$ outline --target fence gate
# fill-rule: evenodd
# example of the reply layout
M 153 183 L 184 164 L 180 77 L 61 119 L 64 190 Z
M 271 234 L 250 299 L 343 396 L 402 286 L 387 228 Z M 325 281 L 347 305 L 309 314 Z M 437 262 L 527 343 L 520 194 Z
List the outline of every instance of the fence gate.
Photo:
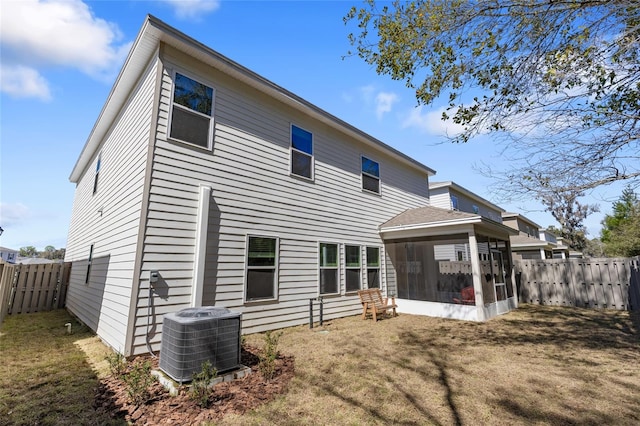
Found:
M 516 260 L 514 264 L 519 297 L 521 302 L 545 305 L 558 305 L 605 309 L 632 310 L 640 310 L 640 257 L 630 258 L 555 259 L 531 260 Z
M 71 263 L 51 263 L 43 264 L 17 265 L 2 263 L 0 267 L 0 324 L 7 314 L 27 313 L 45 311 L 64 307 L 71 266 Z

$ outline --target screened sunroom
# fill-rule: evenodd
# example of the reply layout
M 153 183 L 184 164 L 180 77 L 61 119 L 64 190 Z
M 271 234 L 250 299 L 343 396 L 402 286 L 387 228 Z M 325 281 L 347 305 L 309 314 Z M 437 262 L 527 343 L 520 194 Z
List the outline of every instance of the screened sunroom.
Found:
M 380 234 L 385 244 L 388 294 L 395 296 L 399 312 L 478 321 L 482 321 L 517 308 L 509 235 L 515 235 L 517 231 L 502 224 L 479 215 L 430 207 L 424 207 L 406 211 L 380 226 Z

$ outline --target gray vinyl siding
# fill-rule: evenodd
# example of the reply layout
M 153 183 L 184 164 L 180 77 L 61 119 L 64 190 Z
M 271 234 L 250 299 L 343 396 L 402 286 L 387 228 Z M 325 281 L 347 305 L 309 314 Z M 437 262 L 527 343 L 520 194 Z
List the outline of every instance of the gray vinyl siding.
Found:
M 105 138 L 91 163 L 77 183 L 66 249 L 65 260 L 72 262 L 71 275 L 66 305 L 69 310 L 98 334 L 108 344 L 117 350 L 124 351 L 128 312 L 131 301 L 131 290 L 134 277 L 134 264 L 139 227 L 147 151 L 149 139 L 156 66 L 155 62 L 147 68 L 138 85 Z M 101 152 L 101 165 L 97 192 L 93 195 L 93 189 L 97 158 Z M 90 245 L 94 245 L 93 258 L 89 283 L 85 285 Z
M 212 188 L 209 213 L 203 305 L 223 306 L 243 313 L 243 332 L 248 333 L 308 323 L 308 299 L 318 297 L 318 242 L 340 243 L 340 295 L 325 297 L 324 314 L 327 319 L 360 313 L 361 309 L 357 294 L 344 294 L 344 244 L 361 245 L 363 273 L 366 277 L 365 246 L 383 247 L 377 231 L 379 225 L 405 209 L 428 205 L 428 185 L 426 172 L 408 167 L 384 152 L 364 145 L 325 125 L 211 68 L 205 67 L 170 49 L 165 49 L 166 67 L 175 62 L 190 76 L 215 87 L 215 128 L 213 150 L 209 151 L 167 140 L 171 85 L 170 72 L 165 70 L 151 183 L 151 195 L 141 277 L 146 277 L 149 269 L 159 268 L 170 297 L 154 297 L 155 322 L 161 323 L 161 314 L 189 307 L 192 290 L 199 184 L 209 184 Z M 244 303 L 246 235 L 279 237 L 278 282 L 276 302 Z M 292 123 L 312 133 L 315 164 L 314 182 L 289 175 L 290 127 Z M 363 192 L 361 188 L 361 154 L 380 163 L 381 195 Z M 133 353 L 144 353 L 148 283 L 142 278 Z M 152 348 L 159 348 L 161 326 L 151 337 Z M 387 284 L 381 271 L 382 287 Z
M 450 196 L 448 188 L 439 188 L 433 189 L 433 187 L 430 191 L 430 206 L 450 210 L 452 209 L 452 205 Z
M 478 212 L 481 216 L 486 217 L 497 222 L 502 222 L 501 212 L 482 203 L 474 200 L 448 187 L 431 189 L 430 200 L 432 206 L 452 210 L 451 195 L 456 196 L 458 200 L 458 210 L 464 212 L 471 213 L 475 213 L 473 209 L 474 205 L 478 207 Z

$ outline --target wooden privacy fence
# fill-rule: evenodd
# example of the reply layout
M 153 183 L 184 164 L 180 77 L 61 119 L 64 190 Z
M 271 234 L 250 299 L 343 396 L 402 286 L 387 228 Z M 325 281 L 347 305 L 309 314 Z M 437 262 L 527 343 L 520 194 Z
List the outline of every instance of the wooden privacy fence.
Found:
M 535 260 L 515 260 L 514 265 L 520 302 L 546 305 L 560 305 L 593 308 L 627 310 L 640 310 L 640 257 L 632 258 L 557 259 Z
M 64 307 L 71 266 L 71 263 L 30 264 L 30 265 L 0 263 L 0 324 L 7 314 L 13 314 L 45 311 Z

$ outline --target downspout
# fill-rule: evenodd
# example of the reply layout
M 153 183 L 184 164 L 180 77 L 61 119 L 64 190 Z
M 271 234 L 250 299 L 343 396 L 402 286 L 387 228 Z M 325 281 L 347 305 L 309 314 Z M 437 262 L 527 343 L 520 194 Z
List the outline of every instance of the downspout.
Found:
M 199 194 L 198 209 L 196 227 L 196 234 L 193 277 L 191 307 L 202 307 L 204 280 L 204 275 L 206 260 L 206 251 L 208 228 L 209 208 L 211 193 L 212 189 L 210 185 L 204 184 L 200 184 L 199 189 Z

